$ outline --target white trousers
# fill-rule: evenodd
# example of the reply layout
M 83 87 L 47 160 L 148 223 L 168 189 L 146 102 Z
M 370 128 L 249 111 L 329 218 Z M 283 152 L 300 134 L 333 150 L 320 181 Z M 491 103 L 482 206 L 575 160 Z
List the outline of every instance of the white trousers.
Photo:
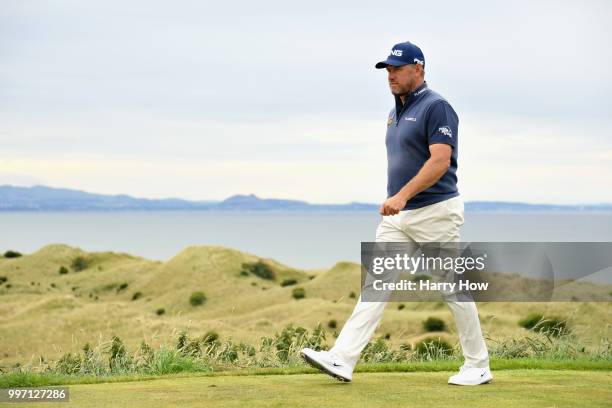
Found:
M 453 198 L 417 209 L 402 211 L 396 215 L 384 216 L 376 231 L 376 242 L 460 242 L 459 228 L 464 222 L 464 206 L 462 197 L 458 196 Z M 354 368 L 362 351 L 374 333 L 381 319 L 387 302 L 362 302 L 360 296 L 351 316 L 344 325 L 334 345 L 331 350 Z M 482 335 L 477 309 L 474 302 L 461 302 L 445 299 L 446 304 L 450 307 L 456 326 L 466 365 L 477 367 L 488 367 L 489 363 L 488 351 Z

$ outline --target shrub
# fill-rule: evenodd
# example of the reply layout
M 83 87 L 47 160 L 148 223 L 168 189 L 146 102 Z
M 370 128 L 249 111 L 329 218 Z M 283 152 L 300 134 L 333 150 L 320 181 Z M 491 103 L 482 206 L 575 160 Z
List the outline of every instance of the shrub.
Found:
M 271 269 L 269 265 L 261 261 L 258 261 L 254 263 L 242 263 L 242 269 L 248 272 L 263 279 L 270 280 L 275 280 L 275 272 Z
M 156 310 L 156 314 L 158 315 L 162 315 L 165 314 L 165 309 L 163 308 L 159 308 Z
M 405 343 L 401 343 L 399 347 L 401 351 L 411 351 L 412 349 L 412 345 L 404 342 Z
M 202 305 L 206 300 L 207 299 L 205 295 L 202 291 L 196 291 L 191 294 L 189 301 L 192 306 L 195 306 Z
M 353 291 L 351 291 L 349 295 L 349 298 L 353 298 L 352 299 L 356 298 L 356 293 Z
M 127 289 L 128 285 L 128 283 L 122 283 L 117 289 L 117 293 L 118 293 L 126 289 Z
M 398 306 L 398 310 L 403 310 L 405 307 L 405 305 L 403 304 L 399 304 Z
M 328 326 L 331 329 L 336 329 L 337 327 L 337 321 L 335 319 L 331 319 L 328 323 L 327 327 Z
M 68 375 L 75 374 L 79 372 L 81 368 L 81 359 L 78 354 L 66 353 L 59 359 L 55 368 L 59 373 Z
M 295 299 L 300 299 L 305 298 L 305 289 L 300 287 L 298 288 L 294 288 L 292 291 L 292 297 Z
M 429 317 L 424 321 L 422 322 L 424 330 L 432 332 L 433 331 L 444 331 L 446 327 L 445 323 L 442 319 L 435 317 Z
M 219 334 L 215 331 L 212 330 L 207 332 L 201 337 L 201 342 L 205 344 L 212 344 L 218 341 L 219 337 Z
M 69 270 L 64 266 L 60 266 L 60 267 L 58 271 L 58 272 L 60 275 L 64 274 L 68 274 Z
M 142 292 L 138 291 L 134 293 L 132 297 L 132 301 L 134 301 L 142 297 Z
M 9 279 L 5 276 L 0 276 L 0 284 L 6 283 L 5 282 Z
M 540 332 L 554 336 L 559 336 L 570 333 L 566 320 L 556 317 L 546 317 L 539 313 L 531 313 L 517 323 L 526 329 L 536 332 Z
M 185 348 L 187 345 L 189 340 L 188 339 L 187 334 L 185 331 L 181 331 L 178 338 L 176 348 L 177 350 L 181 350 Z
M 298 283 L 296 279 L 285 279 L 281 282 L 281 286 L 284 287 L 294 285 Z
M 109 351 L 109 367 L 111 372 L 115 372 L 124 370 L 129 367 L 131 358 L 127 353 L 126 347 L 120 338 L 116 336 L 113 336 L 111 345 Z
M 443 340 L 438 337 L 428 337 L 418 342 L 415 346 L 415 354 L 420 357 L 425 357 L 429 359 L 433 359 L 452 355 L 453 350 L 451 345 L 447 342 Z
M 524 328 L 529 330 L 533 328 L 539 321 L 543 319 L 543 315 L 539 313 L 531 313 L 522 319 L 518 321 L 518 325 Z
M 296 356 L 301 348 L 308 347 L 318 351 L 325 346 L 325 332 L 320 325 L 313 329 L 312 334 L 309 334 L 307 329 L 298 326 L 288 325 L 280 333 L 276 333 L 274 339 L 266 338 L 262 339 L 262 347 L 274 347 L 276 350 L 275 356 L 283 363 L 288 363 L 292 356 Z
M 72 260 L 71 267 L 75 272 L 78 272 L 84 270 L 88 267 L 88 263 L 87 259 L 82 256 L 78 256 Z
M 394 350 L 390 349 L 384 337 L 380 337 L 374 341 L 367 344 L 362 353 L 361 357 L 364 362 L 371 363 L 376 363 L 397 362 L 406 360 L 406 355 L 404 350 Z
M 22 255 L 22 254 L 16 251 L 10 250 L 8 250 L 4 253 L 4 257 L 7 258 L 14 258 L 21 257 Z
M 431 279 L 431 276 L 430 276 L 426 274 L 417 274 L 412 277 L 412 281 L 426 281 Z
M 239 276 L 244 277 L 249 276 L 249 272 L 248 272 L 245 270 L 241 270 L 239 274 Z

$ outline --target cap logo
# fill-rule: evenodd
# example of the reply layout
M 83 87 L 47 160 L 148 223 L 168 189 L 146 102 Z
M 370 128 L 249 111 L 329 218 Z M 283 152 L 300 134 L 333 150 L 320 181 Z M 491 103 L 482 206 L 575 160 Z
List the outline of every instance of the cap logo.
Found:
M 403 52 L 403 51 L 399 49 L 396 49 L 392 50 L 391 54 L 395 56 L 401 57 Z
M 424 64 L 423 60 L 419 60 L 418 58 L 414 58 L 414 63 L 423 65 Z

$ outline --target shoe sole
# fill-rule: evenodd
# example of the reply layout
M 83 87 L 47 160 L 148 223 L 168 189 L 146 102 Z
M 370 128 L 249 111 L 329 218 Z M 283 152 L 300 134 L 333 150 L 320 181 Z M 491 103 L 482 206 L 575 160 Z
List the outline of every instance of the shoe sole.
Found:
M 339 381 L 345 383 L 351 382 L 351 380 L 341 376 L 331 371 L 324 366 L 319 363 L 315 360 L 306 355 L 307 354 L 300 353 L 301 356 L 304 361 L 311 366 L 320 370 L 334 378 Z
M 482 382 L 474 384 L 461 384 L 450 382 L 448 382 L 449 385 L 464 386 L 474 386 L 488 384 L 494 379 L 492 378 L 490 378 Z

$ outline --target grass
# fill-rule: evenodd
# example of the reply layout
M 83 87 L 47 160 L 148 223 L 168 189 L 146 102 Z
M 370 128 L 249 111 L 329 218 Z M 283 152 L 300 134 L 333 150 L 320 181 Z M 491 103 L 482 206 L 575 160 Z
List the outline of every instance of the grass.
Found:
M 446 385 L 447 378 L 453 372 L 445 371 L 413 372 L 357 372 L 350 384 L 340 383 L 323 374 L 267 375 L 208 375 L 156 378 L 147 381 L 88 384 L 75 384 L 70 386 L 70 403 L 58 403 L 54 406 L 98 407 L 102 406 L 125 407 L 145 407 L 149 408 L 175 406 L 188 407 L 219 407 L 223 408 L 240 407 L 307 407 L 320 406 L 329 408 L 342 407 L 434 407 L 438 408 L 470 406 L 475 408 L 497 406 L 506 408 L 559 407 L 607 407 L 612 395 L 610 384 L 612 374 L 607 371 L 518 370 L 495 370 L 493 383 L 477 387 L 461 387 Z M 23 403 L 25 407 L 35 405 Z
M 109 383 L 142 381 L 147 381 L 165 378 L 237 376 L 262 376 L 285 375 L 319 374 L 317 370 L 302 364 L 296 364 L 288 367 L 252 368 L 241 369 L 237 368 L 214 371 L 198 371 L 197 367 L 181 372 L 166 372 L 162 374 L 97 375 L 69 375 L 53 373 L 37 373 L 25 372 L 4 374 L 0 375 L 0 388 L 17 387 Z M 493 372 L 511 370 L 546 370 L 569 371 L 612 371 L 612 361 L 608 360 L 599 361 L 582 359 L 578 360 L 546 360 L 530 358 L 521 359 L 492 359 L 490 365 Z M 358 364 L 354 373 L 390 373 L 395 372 L 404 373 L 449 372 L 457 370 L 461 362 L 454 360 L 433 361 L 401 363 Z

